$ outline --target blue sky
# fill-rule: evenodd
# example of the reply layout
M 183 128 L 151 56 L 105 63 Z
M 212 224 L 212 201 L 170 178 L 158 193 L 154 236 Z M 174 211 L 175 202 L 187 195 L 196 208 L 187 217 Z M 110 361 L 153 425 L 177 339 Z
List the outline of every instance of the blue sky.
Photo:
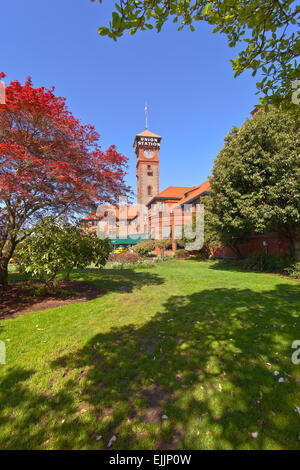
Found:
M 1 33 L 0 70 L 7 74 L 6 83 L 13 79 L 18 79 L 23 82 L 28 75 L 32 75 L 34 86 L 56 86 L 56 94 L 66 97 L 68 106 L 74 115 L 85 123 L 93 124 L 101 136 L 101 144 L 103 149 L 114 143 L 120 152 L 129 157 L 128 184 L 136 189 L 135 168 L 135 155 L 132 147 L 134 136 L 145 128 L 144 105 L 148 101 L 150 130 L 163 136 L 160 153 L 160 191 L 169 186 L 193 186 L 205 181 L 211 173 L 214 159 L 222 147 L 224 137 L 233 125 L 240 126 L 249 115 L 258 99 L 255 93 L 255 79 L 247 72 L 235 80 L 230 61 L 234 56 L 234 50 L 228 47 L 225 36 L 212 34 L 209 25 L 199 23 L 195 32 L 185 31 L 178 32 L 174 24 L 168 23 L 159 34 L 154 31 L 141 32 L 133 36 L 127 34 L 116 43 L 110 39 L 100 37 L 97 32 L 98 26 L 108 25 L 114 2 L 107 0 L 102 5 L 86 0 L 12 0 L 1 4 Z

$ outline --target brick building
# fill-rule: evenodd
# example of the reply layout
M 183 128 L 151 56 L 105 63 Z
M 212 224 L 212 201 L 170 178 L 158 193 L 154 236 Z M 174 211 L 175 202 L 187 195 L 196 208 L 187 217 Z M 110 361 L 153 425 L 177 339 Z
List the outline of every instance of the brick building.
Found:
M 193 215 L 197 213 L 199 206 L 202 197 L 210 193 L 211 189 L 208 181 L 196 186 L 185 187 L 171 186 L 159 192 L 159 154 L 162 137 L 146 129 L 135 136 L 133 147 L 136 155 L 137 201 L 137 205 L 108 206 L 103 208 L 100 216 L 95 213 L 87 215 L 82 221 L 84 229 L 103 232 L 110 238 L 114 247 L 123 246 L 130 247 L 142 240 L 149 239 L 172 239 L 172 252 L 176 251 L 177 246 L 175 240 L 181 238 L 183 225 L 192 221 Z M 282 253 L 288 254 L 288 241 L 274 233 L 264 233 L 260 234 L 250 233 L 247 242 L 240 245 L 240 253 L 245 257 L 257 252 L 265 251 L 272 255 Z M 214 252 L 217 257 L 236 257 L 236 253 L 228 247 L 221 246 Z
M 183 205 L 192 202 L 196 205 L 200 196 L 209 190 L 209 182 L 199 186 L 183 187 L 171 186 L 159 193 L 159 154 L 162 137 L 146 129 L 135 136 L 133 146 L 136 156 L 137 200 L 137 205 L 106 206 L 101 208 L 101 215 L 95 213 L 87 215 L 82 221 L 83 228 L 87 230 L 104 232 L 112 241 L 114 247 L 121 245 L 132 246 L 141 240 L 151 238 L 160 239 L 173 238 L 182 232 L 183 218 Z M 176 248 L 175 243 L 173 243 L 173 252 Z
M 133 146 L 137 157 L 136 169 L 137 185 L 137 202 L 141 205 L 146 205 L 153 197 L 159 193 L 159 154 L 160 144 L 162 137 L 153 133 L 146 129 L 145 131 L 136 135 Z

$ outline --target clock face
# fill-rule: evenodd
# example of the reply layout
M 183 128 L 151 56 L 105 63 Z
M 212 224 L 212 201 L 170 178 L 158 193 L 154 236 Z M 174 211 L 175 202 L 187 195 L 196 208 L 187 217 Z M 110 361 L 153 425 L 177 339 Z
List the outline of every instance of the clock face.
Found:
M 144 156 L 147 158 L 153 158 L 154 152 L 152 149 L 145 149 L 144 152 Z

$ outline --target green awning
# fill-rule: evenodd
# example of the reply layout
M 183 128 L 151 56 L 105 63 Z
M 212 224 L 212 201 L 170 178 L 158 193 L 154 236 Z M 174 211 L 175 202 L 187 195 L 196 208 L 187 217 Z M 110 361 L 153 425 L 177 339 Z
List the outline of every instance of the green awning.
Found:
M 123 237 L 125 238 L 120 237 L 110 238 L 111 244 L 114 245 L 130 245 L 139 243 L 142 241 L 149 241 L 149 238 L 145 238 L 147 237 L 140 235 L 142 236 L 132 237 Z

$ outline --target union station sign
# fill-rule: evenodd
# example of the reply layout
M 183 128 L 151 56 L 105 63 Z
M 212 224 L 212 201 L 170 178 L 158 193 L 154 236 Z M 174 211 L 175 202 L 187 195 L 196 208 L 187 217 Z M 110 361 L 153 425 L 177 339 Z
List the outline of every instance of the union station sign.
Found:
M 136 145 L 139 146 L 155 147 L 160 148 L 160 140 L 162 139 L 155 137 L 151 137 L 137 136 L 136 139 Z

